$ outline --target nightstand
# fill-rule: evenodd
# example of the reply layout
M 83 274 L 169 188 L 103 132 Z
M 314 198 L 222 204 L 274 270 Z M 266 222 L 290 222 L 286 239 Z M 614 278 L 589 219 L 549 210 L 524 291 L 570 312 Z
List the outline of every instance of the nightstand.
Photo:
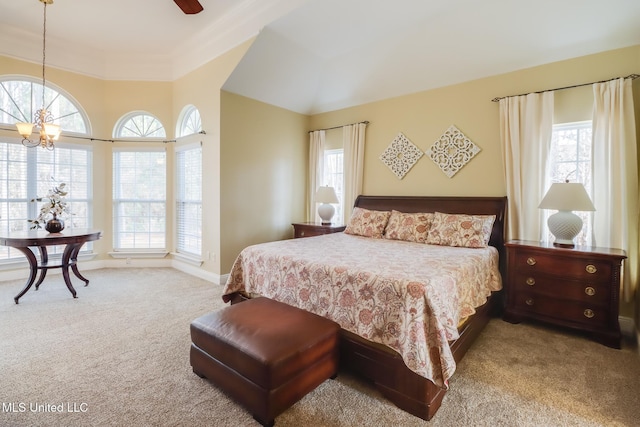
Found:
M 622 262 L 626 257 L 624 250 L 594 247 L 578 246 L 572 249 L 554 247 L 554 245 L 531 241 L 519 241 L 515 240 L 505 243 L 507 255 L 507 274 L 505 286 L 507 297 L 504 320 L 515 324 L 528 318 L 587 332 L 596 341 L 613 348 L 621 348 L 621 335 L 618 318 L 619 308 L 619 294 Z
M 301 223 L 293 223 L 294 231 L 294 237 L 296 238 L 317 236 L 320 235 L 335 233 L 344 231 L 346 227 L 345 225 L 340 225 L 332 224 L 324 225 L 320 223 L 312 222 L 305 222 Z

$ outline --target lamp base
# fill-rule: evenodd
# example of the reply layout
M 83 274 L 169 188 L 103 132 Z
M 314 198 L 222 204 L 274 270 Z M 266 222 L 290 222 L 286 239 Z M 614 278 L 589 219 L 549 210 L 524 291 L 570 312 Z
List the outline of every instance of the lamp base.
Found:
M 553 246 L 565 248 L 574 248 L 575 246 L 574 239 L 580 232 L 583 226 L 583 221 L 579 216 L 569 211 L 559 211 L 549 217 L 547 222 L 550 232 L 556 237 Z
M 575 248 L 575 244 L 573 242 L 568 244 L 566 243 L 559 243 L 557 240 L 553 242 L 553 246 L 557 247 L 562 248 L 572 249 Z
M 322 225 L 327 225 L 331 224 L 332 217 L 334 216 L 335 212 L 335 208 L 332 204 L 324 203 L 318 207 L 318 214 L 322 220 Z

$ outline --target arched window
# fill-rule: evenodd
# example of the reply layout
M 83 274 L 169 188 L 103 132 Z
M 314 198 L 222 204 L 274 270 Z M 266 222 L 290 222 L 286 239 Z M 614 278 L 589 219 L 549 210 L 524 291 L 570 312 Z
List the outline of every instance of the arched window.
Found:
M 140 147 L 136 148 L 118 148 L 113 150 L 113 217 L 114 222 L 113 237 L 114 253 L 121 252 L 130 257 L 129 251 L 156 253 L 160 256 L 166 256 L 166 152 L 165 148 L 149 147 Z M 165 128 L 156 117 L 146 111 L 133 111 L 120 118 L 114 127 L 113 138 L 139 139 L 142 141 L 146 138 L 166 138 Z
M 183 109 L 179 117 L 178 122 L 176 128 L 176 136 L 181 137 L 193 134 L 196 134 L 202 131 L 202 127 L 201 118 L 199 111 L 195 106 L 191 105 L 186 105 Z
M 43 107 L 43 85 L 37 79 L 25 76 L 1 76 L 0 81 L 0 123 L 12 125 L 18 122 L 33 122 L 36 111 Z M 44 89 L 44 107 L 53 115 L 53 123 L 60 125 L 62 132 L 89 135 L 90 129 L 88 117 L 78 103 L 61 89 L 47 83 Z
M 28 222 L 38 216 L 42 203 L 33 200 L 45 195 L 54 186 L 64 182 L 68 193 L 66 199 L 73 215 L 64 215 L 65 229 L 88 228 L 92 226 L 92 169 L 93 161 L 92 146 L 84 144 L 75 144 L 71 141 L 65 141 L 64 134 L 90 135 L 90 125 L 86 114 L 76 100 L 62 90 L 48 84 L 44 89 L 44 107 L 52 114 L 53 122 L 61 126 L 62 136 L 55 146 L 55 150 L 27 149 L 14 138 L 0 136 L 0 229 L 3 233 L 20 231 L 26 232 L 33 223 Z M 34 77 L 0 75 L 0 125 L 14 125 L 18 122 L 33 122 L 35 112 L 43 107 L 43 86 Z M 24 255 L 15 249 L 0 246 L 0 264 L 24 259 Z M 59 256 L 61 250 L 57 248 L 48 252 L 52 257 Z M 92 251 L 92 242 L 83 247 L 83 251 Z
M 114 127 L 113 136 L 115 138 L 165 138 L 166 134 L 165 130 L 161 122 L 154 116 L 148 112 L 140 111 L 135 111 L 127 114 L 120 118 Z

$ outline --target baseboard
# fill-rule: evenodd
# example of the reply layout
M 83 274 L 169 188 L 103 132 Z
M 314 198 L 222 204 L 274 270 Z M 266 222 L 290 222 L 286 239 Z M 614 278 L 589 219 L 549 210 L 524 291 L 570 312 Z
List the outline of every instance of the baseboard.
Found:
M 30 274 L 30 267 L 25 257 L 23 259 L 8 263 L 3 264 L 0 268 L 0 281 L 19 280 L 26 280 Z M 77 260 L 81 262 L 81 270 L 88 270 L 100 268 L 103 268 L 102 261 L 95 261 L 95 254 L 80 254 Z M 60 268 L 55 268 L 47 271 L 47 276 L 63 274 Z M 54 255 L 49 258 L 59 257 L 59 255 Z
M 219 275 L 215 273 L 209 272 L 195 266 L 189 263 L 181 261 L 182 260 L 173 259 L 171 265 L 174 268 L 183 272 L 202 279 L 213 283 L 217 285 L 224 285 L 226 282 L 226 275 Z
M 636 329 L 634 320 L 628 317 L 620 316 L 619 321 L 620 329 L 623 336 L 630 339 L 635 339 L 638 332 Z
M 87 271 L 104 268 L 174 268 L 188 274 L 213 283 L 217 285 L 225 285 L 229 274 L 221 275 L 204 270 L 189 263 L 174 259 L 166 258 L 116 258 L 99 260 L 91 259 L 82 260 L 82 256 L 80 257 L 80 271 Z M 29 275 L 29 270 L 27 261 L 12 265 L 13 269 L 0 270 L 0 281 L 28 279 Z M 53 269 L 48 272 L 48 275 L 52 275 L 61 274 L 61 269 Z
M 625 339 L 631 342 L 636 347 L 636 351 L 640 356 L 640 329 L 637 328 L 635 322 L 632 318 L 626 317 L 619 317 L 619 322 L 622 335 Z

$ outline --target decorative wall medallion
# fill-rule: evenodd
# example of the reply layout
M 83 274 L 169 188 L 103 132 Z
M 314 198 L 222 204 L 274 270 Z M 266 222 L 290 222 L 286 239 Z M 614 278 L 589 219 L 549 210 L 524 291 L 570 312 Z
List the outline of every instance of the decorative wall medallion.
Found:
M 380 159 L 399 179 L 403 178 L 424 153 L 401 133 L 397 136 L 380 156 Z
M 465 136 L 465 135 L 452 124 L 447 130 L 427 151 L 427 155 L 450 178 L 454 175 L 476 155 L 481 149 Z

